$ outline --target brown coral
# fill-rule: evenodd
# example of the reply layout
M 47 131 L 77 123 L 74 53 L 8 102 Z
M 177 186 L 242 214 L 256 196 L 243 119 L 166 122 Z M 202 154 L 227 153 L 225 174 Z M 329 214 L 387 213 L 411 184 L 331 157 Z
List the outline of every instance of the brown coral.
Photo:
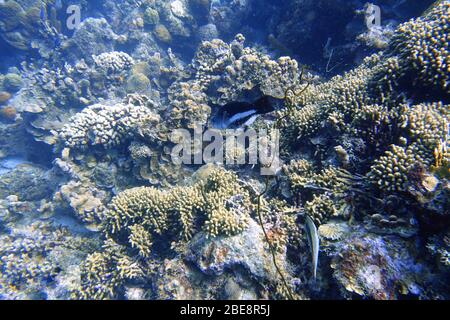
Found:
M 9 106 L 2 108 L 0 111 L 0 118 L 10 121 L 14 121 L 16 119 L 17 115 L 17 111 L 14 107 L 10 106 Z
M 11 99 L 11 94 L 7 92 L 2 91 L 1 93 L 0 91 L 0 105 L 5 104 Z

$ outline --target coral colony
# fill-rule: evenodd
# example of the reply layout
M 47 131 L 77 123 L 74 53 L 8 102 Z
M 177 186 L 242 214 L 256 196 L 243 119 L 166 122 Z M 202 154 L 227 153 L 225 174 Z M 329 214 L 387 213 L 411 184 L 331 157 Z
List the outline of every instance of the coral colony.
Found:
M 173 0 L 121 1 L 0 0 L 0 299 L 428 299 L 450 299 L 450 1 L 363 1 Z M 185 314 L 213 314 L 212 310 L 186 306 Z

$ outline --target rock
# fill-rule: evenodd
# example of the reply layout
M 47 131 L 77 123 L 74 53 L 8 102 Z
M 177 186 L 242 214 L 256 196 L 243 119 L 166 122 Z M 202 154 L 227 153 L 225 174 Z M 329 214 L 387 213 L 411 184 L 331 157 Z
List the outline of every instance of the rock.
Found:
M 272 260 L 270 252 L 268 252 L 263 233 L 261 228 L 254 220 L 250 219 L 248 229 L 241 233 L 235 236 L 227 237 L 220 236 L 215 238 L 207 238 L 203 232 L 196 235 L 192 240 L 190 244 L 190 254 L 187 258 L 196 264 L 201 271 L 210 275 L 221 275 L 227 270 L 231 270 L 242 267 L 248 271 L 253 278 L 262 279 L 276 279 L 278 276 Z

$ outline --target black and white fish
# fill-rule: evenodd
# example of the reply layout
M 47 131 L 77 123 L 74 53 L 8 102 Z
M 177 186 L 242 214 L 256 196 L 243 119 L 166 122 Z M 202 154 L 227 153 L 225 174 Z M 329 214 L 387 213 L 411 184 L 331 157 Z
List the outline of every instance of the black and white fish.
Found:
M 305 218 L 305 228 L 307 233 L 308 241 L 310 247 L 312 259 L 313 273 L 313 278 L 316 279 L 318 262 L 318 259 L 320 243 L 318 233 L 318 231 L 313 221 L 310 217 L 306 215 Z

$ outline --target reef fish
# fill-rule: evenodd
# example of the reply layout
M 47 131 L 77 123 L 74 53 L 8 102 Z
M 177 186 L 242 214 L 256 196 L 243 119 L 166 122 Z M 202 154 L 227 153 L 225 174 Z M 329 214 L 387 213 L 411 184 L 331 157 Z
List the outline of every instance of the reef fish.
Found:
M 232 102 L 223 106 L 213 106 L 219 110 L 216 116 L 213 117 L 213 123 L 215 128 L 224 129 L 234 126 L 250 125 L 257 119 L 258 115 L 264 114 L 275 110 L 277 103 L 277 99 L 264 96 L 251 103 L 247 102 Z
M 250 110 L 238 113 L 234 115 L 225 122 L 225 128 L 226 128 L 238 121 L 244 119 L 257 113 L 257 110 L 253 109 Z
M 305 225 L 308 238 L 308 244 L 309 242 L 312 258 L 313 274 L 313 278 L 316 279 L 318 261 L 319 249 L 319 241 L 318 232 L 316 227 L 313 221 L 310 217 L 306 215 L 305 217 L 306 227 Z

